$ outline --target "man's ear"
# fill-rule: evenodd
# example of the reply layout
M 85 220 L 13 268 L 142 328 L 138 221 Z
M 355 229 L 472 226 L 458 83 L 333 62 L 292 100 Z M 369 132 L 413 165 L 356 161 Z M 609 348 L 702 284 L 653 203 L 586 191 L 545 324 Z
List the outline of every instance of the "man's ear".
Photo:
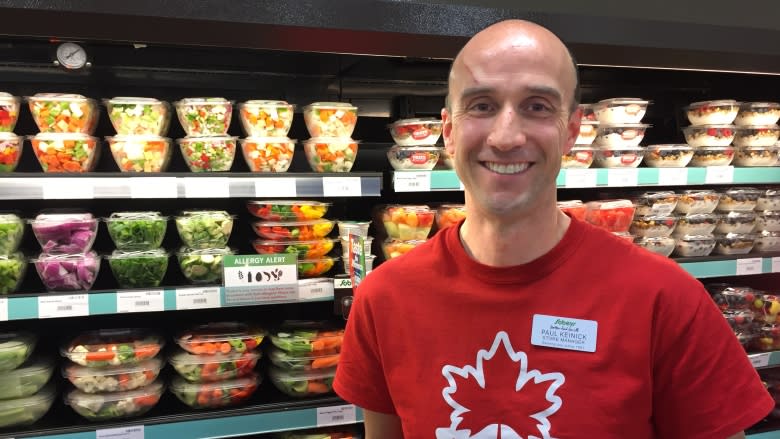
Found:
M 567 138 L 565 143 L 562 148 L 562 154 L 568 154 L 576 142 L 580 132 L 581 121 L 582 117 L 582 109 L 578 107 L 575 111 L 570 114 L 567 124 Z
M 442 126 L 442 136 L 444 141 L 444 145 L 446 152 L 451 156 L 449 157 L 454 157 L 455 147 L 451 137 L 452 125 L 452 121 L 451 116 L 446 108 L 442 108 L 441 112 Z

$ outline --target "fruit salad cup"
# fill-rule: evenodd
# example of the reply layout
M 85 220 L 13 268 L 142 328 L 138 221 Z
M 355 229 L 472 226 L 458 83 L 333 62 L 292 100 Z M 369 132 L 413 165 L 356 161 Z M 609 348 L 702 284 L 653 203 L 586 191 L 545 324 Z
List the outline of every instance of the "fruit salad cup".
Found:
M 214 136 L 212 137 L 187 137 L 177 140 L 184 158 L 188 166 L 192 172 L 222 172 L 229 171 L 234 161 L 236 150 L 236 141 L 237 137 L 229 136 Z
M 599 123 L 596 121 L 582 121 L 579 134 L 575 142 L 576 145 L 588 146 L 592 144 L 595 139 L 597 135 L 597 130 Z
M 641 163 L 646 152 L 644 148 L 636 147 L 624 147 L 626 148 L 603 149 L 599 149 L 595 151 L 595 162 L 598 167 L 605 168 L 636 168 Z
M 292 162 L 296 140 L 285 137 L 252 137 L 240 140 L 243 156 L 251 172 L 286 172 L 289 168 Z
M 4 92 L 0 92 L 0 132 L 11 133 L 14 129 L 19 116 L 20 104 L 20 99 Z
M 98 161 L 100 149 L 99 150 L 97 139 L 86 134 L 72 133 L 41 133 L 30 138 L 33 150 L 44 172 L 59 173 L 80 173 L 93 171 Z
M 166 102 L 152 98 L 130 97 L 117 97 L 103 101 L 108 111 L 109 118 L 118 135 L 124 135 L 165 136 L 168 130 L 171 116 L 170 105 Z
M 594 111 L 599 122 L 607 124 L 634 124 L 639 123 L 645 114 L 649 101 L 638 98 L 613 98 L 600 101 L 594 105 Z
M 711 101 L 694 102 L 685 108 L 686 114 L 689 121 L 692 125 L 725 125 L 733 123 L 738 112 L 740 104 L 734 100 L 715 100 Z
M 780 118 L 780 103 L 772 102 L 747 102 L 740 105 L 739 110 L 733 124 L 740 126 L 743 125 L 769 125 L 776 124 Z
M 174 103 L 180 123 L 188 136 L 226 136 L 231 120 L 233 103 L 223 98 L 186 98 Z
M 0 173 L 9 172 L 13 172 L 16 168 L 20 159 L 23 148 L 24 137 L 18 136 L 12 133 L 0 132 Z
M 294 110 L 294 106 L 284 101 L 262 100 L 252 100 L 239 104 L 240 120 L 244 131 L 248 137 L 286 137 L 290 129 L 293 120 Z
M 358 142 L 348 137 L 334 138 L 314 137 L 304 141 L 304 151 L 308 162 L 311 168 L 315 172 L 349 172 L 354 164 L 358 150 Z
M 286 221 L 293 220 L 302 221 L 319 219 L 323 217 L 332 203 L 326 203 L 314 201 L 296 200 L 260 200 L 258 201 L 247 201 L 247 210 L 254 216 L 258 218 L 270 221 Z
M 747 125 L 736 127 L 733 141 L 733 145 L 737 147 L 774 147 L 780 137 L 780 126 L 776 125 Z
M 318 220 L 286 222 L 266 221 L 253 222 L 252 227 L 256 234 L 261 238 L 269 240 L 316 240 L 326 238 L 333 229 L 335 225 L 334 221 L 323 219 Z
M 650 125 L 644 124 L 601 124 L 597 129 L 597 134 L 594 141 L 595 144 L 603 148 L 614 149 L 628 149 L 639 146 L 644 137 L 646 130 Z
M 407 253 L 413 249 L 427 241 L 423 240 L 409 240 L 405 241 L 388 238 L 382 242 L 382 248 L 383 254 L 386 260 L 392 259 Z
M 687 144 L 693 147 L 724 147 L 730 145 L 734 139 L 736 126 L 732 125 L 722 124 L 720 125 L 694 125 L 683 128 L 683 132 Z
M 572 168 L 589 168 L 593 163 L 595 155 L 595 150 L 592 146 L 574 145 L 567 154 L 562 155 L 561 168 L 565 169 Z
M 308 278 L 321 276 L 330 271 L 335 263 L 340 258 L 327 256 L 323 256 L 323 257 L 311 259 L 299 259 L 297 264 L 298 276 L 304 278 Z
M 581 200 L 567 200 L 565 201 L 558 201 L 557 206 L 561 211 L 573 218 L 583 221 L 585 220 L 586 207 Z
M 51 93 L 42 93 L 26 98 L 34 120 L 41 133 L 73 133 L 92 134 L 97 124 L 99 114 L 96 101 L 80 95 Z
M 166 171 L 172 152 L 171 139 L 154 135 L 118 135 L 106 137 L 115 162 L 122 172 L 142 172 L 157 173 Z
M 431 146 L 403 146 L 395 145 L 388 150 L 387 155 L 389 161 L 394 170 L 430 170 L 434 168 L 439 159 L 442 148 Z
M 434 118 L 414 118 L 412 119 L 405 119 L 399 120 L 388 126 L 391 135 L 396 144 L 400 146 L 409 146 L 434 145 L 440 138 L 442 131 L 442 121 Z
M 425 205 L 391 205 L 385 207 L 382 211 L 382 221 L 388 237 L 398 240 L 406 241 L 409 240 L 426 240 L 433 224 L 435 212 Z
M 357 113 L 358 108 L 348 103 L 338 102 L 317 102 L 306 106 L 303 109 L 304 120 L 308 131 L 313 138 L 320 137 L 350 137 L 354 131 L 358 116 Z
M 666 145 L 651 145 L 647 147 L 644 159 L 645 164 L 649 167 L 659 168 L 676 167 L 686 167 L 693 157 L 694 153 L 692 147 L 685 145 L 668 144 Z
M 466 217 L 465 205 L 461 204 L 445 204 L 437 207 L 435 217 L 436 223 L 438 228 L 441 229 L 457 224 L 458 222 Z
M 630 200 L 620 199 L 615 200 L 609 200 L 593 201 L 586 203 L 585 221 L 611 232 L 628 232 L 635 212 L 635 208 Z

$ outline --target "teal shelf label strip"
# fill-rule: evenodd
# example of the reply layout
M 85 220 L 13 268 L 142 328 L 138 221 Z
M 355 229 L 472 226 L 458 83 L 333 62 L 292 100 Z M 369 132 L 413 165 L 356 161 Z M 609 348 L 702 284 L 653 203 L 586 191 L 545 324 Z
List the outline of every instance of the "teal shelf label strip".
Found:
M 117 301 L 115 292 L 107 292 L 105 293 L 93 293 L 88 295 L 89 303 L 89 315 L 108 314 L 117 314 Z
M 8 316 L 9 320 L 36 319 L 38 318 L 38 301 L 37 297 L 10 297 L 8 303 Z
M 176 294 L 175 290 L 171 289 L 165 289 L 164 292 L 164 307 L 165 311 L 176 311 Z
M 681 263 L 680 266 L 693 276 L 697 278 L 703 278 L 725 276 L 732 276 L 736 275 L 736 260 L 725 260 L 721 261 L 711 261 L 687 263 Z

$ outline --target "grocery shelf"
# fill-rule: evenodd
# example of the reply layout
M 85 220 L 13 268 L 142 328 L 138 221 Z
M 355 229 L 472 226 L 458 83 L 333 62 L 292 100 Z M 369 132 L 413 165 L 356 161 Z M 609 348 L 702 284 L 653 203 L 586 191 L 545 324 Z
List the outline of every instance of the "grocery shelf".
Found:
M 753 253 L 742 255 L 727 255 L 692 258 L 677 258 L 675 259 L 683 269 L 695 277 L 702 278 L 729 276 L 737 276 L 759 274 L 776 273 L 780 272 L 780 252 L 755 254 Z
M 48 175 L 37 173 L 14 173 L 12 177 L 0 177 L 0 200 L 96 199 L 207 198 L 276 197 L 351 197 L 380 196 L 383 173 L 336 173 L 324 174 L 302 173 L 266 174 L 248 173 L 221 173 L 199 174 L 190 173 L 136 174 L 132 175 L 117 173 L 87 173 L 79 175 Z
M 591 169 L 561 169 L 556 181 L 558 188 L 617 187 L 654 186 L 673 186 L 719 184 L 757 184 L 780 183 L 780 168 L 770 167 L 741 168 L 729 166 L 725 167 L 649 168 Z M 463 190 L 461 184 L 454 170 L 435 170 L 433 171 L 397 171 L 393 173 L 393 187 L 396 192 L 419 192 Z
M 745 435 L 747 439 L 780 439 L 780 430 L 774 430 L 776 431 L 771 431 L 752 434 Z
M 768 368 L 780 366 L 780 351 L 773 351 L 769 352 L 755 353 L 747 354 L 752 364 L 758 369 Z
M 269 296 L 259 290 L 255 294 L 242 290 L 238 295 L 235 291 L 219 286 L 186 286 L 174 288 L 144 289 L 133 289 L 127 290 L 29 294 L 15 294 L 0 299 L 0 320 L 16 320 L 71 317 L 95 315 L 219 308 L 268 304 L 313 302 L 334 300 L 334 285 L 340 281 L 327 278 L 299 280 L 297 295 L 293 295 L 282 298 L 274 295 Z

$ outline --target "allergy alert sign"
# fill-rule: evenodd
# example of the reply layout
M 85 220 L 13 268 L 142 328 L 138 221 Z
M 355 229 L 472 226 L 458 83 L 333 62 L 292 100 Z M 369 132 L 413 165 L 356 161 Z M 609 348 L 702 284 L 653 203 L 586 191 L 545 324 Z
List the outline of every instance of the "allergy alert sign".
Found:
M 596 348 L 598 323 L 596 321 L 535 314 L 533 318 L 533 322 L 531 340 L 532 345 L 587 352 L 595 352 Z

